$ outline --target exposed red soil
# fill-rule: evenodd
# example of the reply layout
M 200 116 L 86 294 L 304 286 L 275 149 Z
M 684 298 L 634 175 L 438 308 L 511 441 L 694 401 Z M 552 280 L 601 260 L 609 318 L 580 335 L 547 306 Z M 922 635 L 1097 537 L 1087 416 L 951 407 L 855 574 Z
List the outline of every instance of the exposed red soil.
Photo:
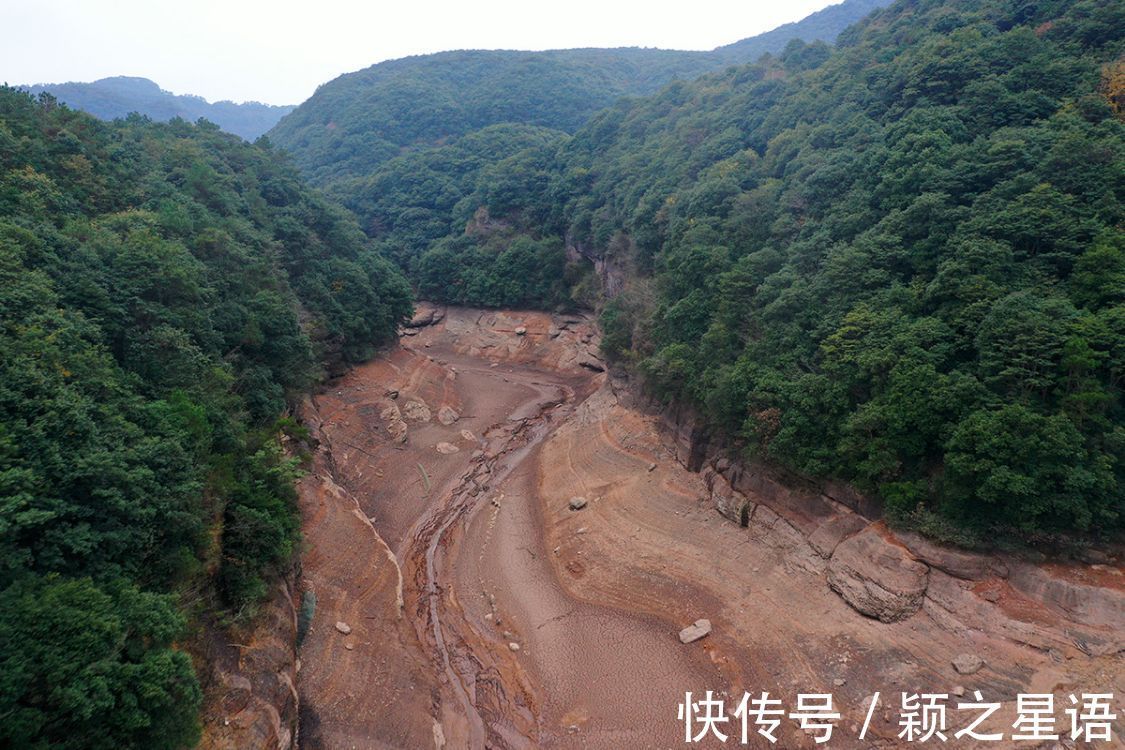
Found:
M 1098 689 L 1125 697 L 1125 669 L 1116 646 L 1085 653 L 1074 633 L 1101 644 L 1121 635 L 1102 624 L 1078 627 L 1061 610 L 999 580 L 961 581 L 932 569 L 925 606 L 907 619 L 889 624 L 860 615 L 826 585 L 822 573 L 802 568 L 760 528 L 743 528 L 717 514 L 702 476 L 685 470 L 660 419 L 621 404 L 595 358 L 597 333 L 589 321 L 541 314 L 449 310 L 446 318 L 404 339 L 402 346 L 353 371 L 307 404 L 302 415 L 320 442 L 313 472 L 301 482 L 305 543 L 303 585 L 317 594 L 317 613 L 300 655 L 303 748 L 658 748 L 683 746 L 684 728 L 676 710 L 686 691 L 740 697 L 743 690 L 780 697 L 793 710 L 798 693 L 831 692 L 842 716 L 829 748 L 900 747 L 898 692 L 950 692 L 956 685 L 1000 701 L 1009 734 L 1016 693 Z M 807 748 L 819 745 L 786 718 L 774 747 Z M 714 632 L 699 642 L 681 645 L 676 633 L 702 616 L 710 619 Z M 950 660 L 967 651 L 982 656 L 986 666 L 971 677 L 956 674 Z M 866 740 L 856 738 L 873 692 L 883 693 Z M 812 508 L 800 530 L 806 534 L 826 522 L 824 511 Z M 405 444 L 396 441 L 396 412 L 407 426 Z M 458 413 L 451 425 L 438 420 L 443 405 Z M 586 497 L 586 508 L 570 510 L 573 496 Z M 1028 743 L 998 742 L 989 747 L 1030 747 Z M 901 545 L 892 531 L 879 528 L 890 544 Z M 772 747 L 751 736 L 750 747 Z

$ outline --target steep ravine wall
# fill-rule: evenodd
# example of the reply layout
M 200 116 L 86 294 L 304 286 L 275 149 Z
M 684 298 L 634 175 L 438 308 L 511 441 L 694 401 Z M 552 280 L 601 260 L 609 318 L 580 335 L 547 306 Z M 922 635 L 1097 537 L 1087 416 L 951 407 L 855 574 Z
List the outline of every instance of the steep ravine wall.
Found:
M 202 750 L 289 750 L 295 748 L 299 699 L 296 687 L 297 673 L 299 666 L 296 643 L 299 569 L 295 567 L 290 573 L 275 583 L 269 597 L 252 623 L 243 627 L 211 627 L 204 656 L 208 671 L 203 677 L 205 697 L 202 719 L 203 736 L 198 747 Z
M 710 437 L 699 416 L 681 405 L 662 405 L 640 395 L 641 389 L 622 373 L 616 373 L 610 384 L 623 404 L 659 415 L 671 452 L 680 464 L 703 477 L 715 510 L 733 523 L 746 527 L 749 535 L 781 551 L 787 565 L 822 577 L 827 585 L 860 613 L 887 623 L 905 620 L 921 610 L 948 629 L 979 628 L 1002 633 L 1008 639 L 1063 658 L 1077 651 L 1089 656 L 1110 656 L 1125 653 L 1125 579 L 1119 559 L 1106 555 L 1104 563 L 1032 562 L 1011 554 L 980 554 L 942 546 L 913 533 L 892 530 L 881 520 L 881 506 L 848 486 L 832 482 L 819 484 L 781 475 L 761 465 L 731 459 L 732 447 Z

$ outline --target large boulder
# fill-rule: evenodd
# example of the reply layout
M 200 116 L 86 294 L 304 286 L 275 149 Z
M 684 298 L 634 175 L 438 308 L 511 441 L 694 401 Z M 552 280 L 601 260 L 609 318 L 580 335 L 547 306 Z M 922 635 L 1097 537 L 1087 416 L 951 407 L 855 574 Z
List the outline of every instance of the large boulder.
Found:
M 861 613 L 887 623 L 901 621 L 913 615 L 922 605 L 928 581 L 929 567 L 917 560 L 902 546 L 886 536 L 881 524 L 875 524 L 842 541 L 836 546 L 828 565 L 827 577 L 830 587 L 855 609 Z
M 957 656 L 952 660 L 952 664 L 957 673 L 963 675 L 970 675 L 974 674 L 984 667 L 984 660 L 976 654 L 962 653 Z
M 417 306 L 415 314 L 410 321 L 404 323 L 404 327 L 408 329 L 416 329 L 434 325 L 444 319 L 445 315 L 444 310 L 421 303 Z

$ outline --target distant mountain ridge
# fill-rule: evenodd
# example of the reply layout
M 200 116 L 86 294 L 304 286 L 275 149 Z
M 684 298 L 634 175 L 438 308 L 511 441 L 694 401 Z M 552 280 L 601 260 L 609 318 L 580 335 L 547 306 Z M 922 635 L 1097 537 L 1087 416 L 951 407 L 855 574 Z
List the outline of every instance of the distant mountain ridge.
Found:
M 536 52 L 505 50 L 460 50 L 386 61 L 337 78 L 320 86 L 315 93 L 269 132 L 272 142 L 291 152 L 296 163 L 315 184 L 326 185 L 339 179 L 365 176 L 404 151 L 435 146 L 488 126 L 505 123 L 538 126 L 573 133 L 595 113 L 625 96 L 651 95 L 674 79 L 690 80 L 730 65 L 749 63 L 766 53 L 779 54 L 791 40 L 832 43 L 841 31 L 891 0 L 845 0 L 797 22 L 711 51 L 685 51 L 645 48 L 571 49 Z
M 216 124 L 221 128 L 251 141 L 270 129 L 284 116 L 294 109 L 295 105 L 270 105 L 257 102 L 236 103 L 229 101 L 209 102 L 201 97 L 190 95 L 177 95 L 162 89 L 155 82 L 143 77 L 115 76 L 87 83 L 75 82 L 52 84 L 40 84 L 22 87 L 34 94 L 49 93 L 71 108 L 85 111 L 101 119 L 112 120 L 136 112 L 158 121 L 165 121 L 178 117 L 191 122 L 204 118 Z
M 888 6 L 890 0 L 847 0 L 818 11 L 796 22 L 788 23 L 758 35 L 716 48 L 711 54 L 738 62 L 747 62 L 755 60 L 763 54 L 779 52 L 791 39 L 798 38 L 807 42 L 818 41 L 833 43 L 842 30 L 855 23 L 876 9 Z

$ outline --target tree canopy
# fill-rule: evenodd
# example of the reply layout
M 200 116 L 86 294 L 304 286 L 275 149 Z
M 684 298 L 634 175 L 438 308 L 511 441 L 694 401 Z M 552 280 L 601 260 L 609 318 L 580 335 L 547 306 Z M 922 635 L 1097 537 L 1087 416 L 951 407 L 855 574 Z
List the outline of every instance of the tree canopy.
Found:
M 1083 0 L 948 2 L 895 2 L 838 35 L 836 46 L 796 41 L 756 62 L 669 84 L 650 96 L 617 101 L 575 130 L 570 123 L 542 122 L 548 129 L 496 125 L 358 168 L 355 176 L 333 182 L 330 190 L 359 214 L 365 230 L 410 273 L 422 294 L 454 303 L 562 305 L 591 302 L 595 265 L 606 293 L 603 316 L 606 352 L 646 374 L 648 386 L 665 398 L 691 403 L 747 453 L 806 476 L 844 479 L 883 499 L 895 519 L 962 541 L 996 532 L 1094 534 L 1121 528 L 1125 486 L 1125 427 L 1121 400 L 1125 247 L 1122 231 L 1125 168 L 1120 71 L 1125 13 L 1119 5 Z M 308 172 L 322 177 L 350 163 L 289 140 Z M 548 267 L 565 287 L 514 269 Z
M 280 450 L 275 423 L 290 397 L 309 387 L 324 369 L 364 357 L 395 335 L 398 323 L 410 313 L 410 289 L 393 264 L 377 254 L 351 217 L 302 185 L 291 167 L 265 143 L 252 146 L 206 122 L 156 124 L 138 116 L 109 123 L 9 88 L 0 88 L 0 477 L 0 745 L 15 747 L 175 748 L 195 742 L 200 690 L 188 655 L 174 648 L 192 606 L 234 613 L 251 611 L 264 594 L 267 581 L 287 567 L 299 535 L 294 488 L 295 464 Z

